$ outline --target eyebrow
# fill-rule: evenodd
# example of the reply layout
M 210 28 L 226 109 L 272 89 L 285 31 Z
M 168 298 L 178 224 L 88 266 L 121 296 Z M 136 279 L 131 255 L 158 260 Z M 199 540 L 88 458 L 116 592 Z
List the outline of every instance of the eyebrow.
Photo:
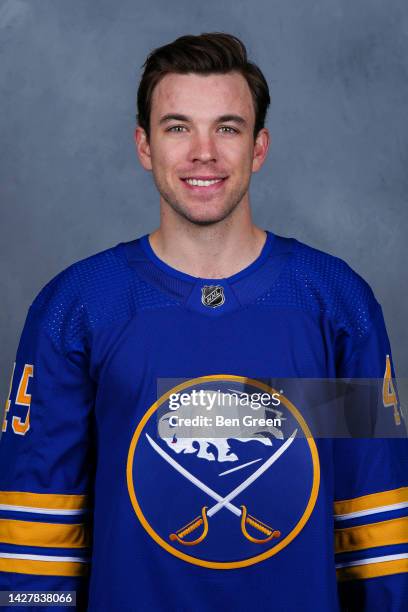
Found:
M 241 125 L 245 125 L 248 123 L 242 116 L 234 114 L 226 114 L 218 117 L 215 121 L 216 123 L 223 122 L 234 122 Z M 169 113 L 162 116 L 159 122 L 159 126 L 171 120 L 182 121 L 187 122 L 191 122 L 191 118 L 186 115 L 182 114 Z

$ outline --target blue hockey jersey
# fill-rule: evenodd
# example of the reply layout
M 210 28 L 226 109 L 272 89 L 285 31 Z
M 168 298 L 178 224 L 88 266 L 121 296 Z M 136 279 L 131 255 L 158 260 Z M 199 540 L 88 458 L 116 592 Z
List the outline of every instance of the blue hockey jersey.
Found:
M 342 610 L 401 612 L 408 609 L 408 453 L 404 419 L 397 398 L 391 353 L 381 309 L 368 284 L 343 261 L 297 241 L 268 232 L 260 257 L 242 271 L 224 279 L 195 278 L 172 268 L 155 255 L 147 236 L 119 245 L 72 265 L 48 283 L 31 305 L 19 345 L 4 416 L 0 446 L 0 590 L 29 591 L 77 591 L 77 609 L 95 612 L 260 610 L 324 612 Z M 288 381 L 341 379 L 381 380 L 380 402 L 370 390 L 363 400 L 344 400 L 344 414 L 351 414 L 350 435 L 317 435 L 305 394 L 285 392 Z M 379 410 L 390 435 L 368 437 L 367 412 L 375 425 Z M 364 434 L 357 427 L 362 418 Z

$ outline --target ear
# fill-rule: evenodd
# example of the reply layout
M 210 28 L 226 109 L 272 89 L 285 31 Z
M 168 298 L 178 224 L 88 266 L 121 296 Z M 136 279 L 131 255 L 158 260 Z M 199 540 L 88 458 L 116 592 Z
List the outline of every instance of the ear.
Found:
M 150 147 L 148 139 L 146 132 L 142 127 L 138 126 L 135 130 L 134 135 L 137 153 L 139 160 L 141 164 L 146 170 L 152 170 L 151 158 L 151 154 Z
M 269 147 L 270 141 L 270 136 L 269 132 L 267 128 L 262 128 L 258 133 L 256 137 L 254 146 L 252 168 L 252 172 L 257 172 L 262 166 L 266 158 Z

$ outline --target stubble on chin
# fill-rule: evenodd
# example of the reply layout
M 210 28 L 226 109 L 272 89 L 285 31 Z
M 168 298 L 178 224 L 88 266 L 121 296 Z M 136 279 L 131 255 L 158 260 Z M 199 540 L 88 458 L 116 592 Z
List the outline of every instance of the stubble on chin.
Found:
M 232 214 L 242 200 L 246 193 L 248 188 L 242 189 L 229 194 L 227 202 L 223 203 L 219 210 L 210 213 L 206 211 L 194 214 L 193 206 L 189 206 L 183 203 L 181 199 L 173 192 L 171 192 L 155 181 L 158 190 L 162 198 L 171 209 L 184 219 L 191 223 L 202 226 L 206 226 L 218 223 L 224 220 Z M 201 212 L 203 206 L 201 204 Z

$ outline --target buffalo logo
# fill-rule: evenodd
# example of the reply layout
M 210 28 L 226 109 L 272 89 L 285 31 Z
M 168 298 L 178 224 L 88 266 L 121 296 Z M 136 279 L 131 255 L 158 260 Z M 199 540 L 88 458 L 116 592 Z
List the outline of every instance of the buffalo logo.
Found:
M 308 521 L 316 502 L 319 486 L 319 461 L 316 447 L 307 424 L 301 414 L 289 400 L 261 381 L 234 375 L 212 375 L 189 380 L 170 388 L 146 411 L 135 430 L 129 450 L 127 465 L 127 484 L 132 505 L 141 524 L 156 543 L 171 554 L 187 562 L 212 569 L 229 569 L 249 566 L 275 555 L 292 541 Z
M 205 285 L 202 289 L 202 296 L 201 300 L 203 305 L 210 307 L 215 308 L 222 305 L 225 301 L 224 288 L 219 285 L 213 286 L 209 286 Z

